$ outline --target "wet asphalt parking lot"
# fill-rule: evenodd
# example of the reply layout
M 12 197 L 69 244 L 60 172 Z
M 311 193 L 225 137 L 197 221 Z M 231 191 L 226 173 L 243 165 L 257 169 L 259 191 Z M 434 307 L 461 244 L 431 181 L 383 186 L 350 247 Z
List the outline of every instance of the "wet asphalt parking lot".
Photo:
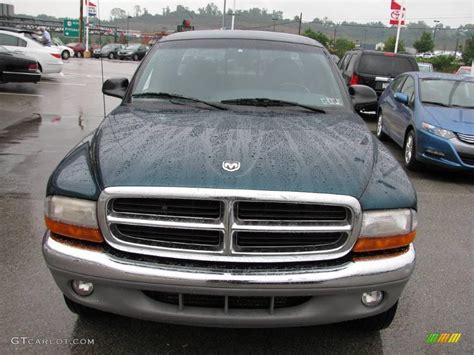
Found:
M 419 225 L 416 243 L 417 255 L 416 270 L 402 297 L 397 315 L 391 327 L 381 332 L 366 334 L 336 326 L 325 326 L 283 329 L 222 329 L 179 326 L 148 322 L 104 314 L 87 320 L 80 320 L 65 307 L 62 297 L 43 261 L 40 242 L 45 229 L 43 222 L 43 201 L 47 178 L 58 162 L 79 140 L 97 127 L 103 116 L 103 99 L 101 95 L 101 66 L 98 60 L 72 59 L 65 63 L 63 74 L 46 76 L 40 84 L 0 85 L 0 206 L 1 240 L 0 257 L 2 266 L 0 296 L 1 308 L 0 353 L 86 353 L 90 352 L 195 354 L 226 353 L 332 353 L 336 354 L 353 353 L 473 353 L 473 296 L 474 174 L 450 173 L 429 169 L 409 174 L 415 184 L 419 201 Z M 132 76 L 138 63 L 104 60 L 104 77 Z M 425 337 L 431 332 L 463 333 L 459 344 L 425 344 Z M 66 344 L 72 339 L 93 339 L 94 345 Z M 120 101 L 106 97 L 106 108 L 108 113 Z M 398 159 L 402 159 L 401 151 L 389 141 L 387 145 Z M 370 129 L 375 131 L 375 120 L 366 119 Z M 37 338 L 50 344 L 32 344 Z

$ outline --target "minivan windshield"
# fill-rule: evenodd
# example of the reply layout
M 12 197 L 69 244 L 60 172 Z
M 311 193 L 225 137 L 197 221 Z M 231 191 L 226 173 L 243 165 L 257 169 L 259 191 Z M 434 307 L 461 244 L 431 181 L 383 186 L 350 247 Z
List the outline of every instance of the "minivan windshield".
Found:
M 337 74 L 329 59 L 320 47 L 283 42 L 259 40 L 237 39 L 197 39 L 189 40 L 169 41 L 157 44 L 158 50 L 153 51 L 142 68 L 132 92 L 132 97 L 152 99 L 158 97 L 148 94 L 166 93 L 184 96 L 216 103 L 241 99 L 263 99 L 287 101 L 315 107 L 330 108 L 347 108 L 348 104 L 343 93 L 344 87 L 337 79 Z
M 403 73 L 418 70 L 413 61 L 406 57 L 381 54 L 374 54 L 364 53 L 361 58 L 358 70 L 360 74 L 368 74 L 386 77 L 395 77 Z
M 474 81 L 449 80 L 437 79 L 422 79 L 420 82 L 420 96 L 423 103 L 451 107 L 455 107 L 474 108 Z

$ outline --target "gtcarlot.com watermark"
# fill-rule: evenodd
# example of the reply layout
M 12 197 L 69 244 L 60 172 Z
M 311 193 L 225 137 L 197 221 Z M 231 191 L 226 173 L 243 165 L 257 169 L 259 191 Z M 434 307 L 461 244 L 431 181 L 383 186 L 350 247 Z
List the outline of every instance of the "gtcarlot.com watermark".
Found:
M 23 336 L 17 336 L 11 338 L 10 342 L 14 345 L 94 345 L 94 339 L 86 338 L 78 339 L 80 338 L 38 338 Z

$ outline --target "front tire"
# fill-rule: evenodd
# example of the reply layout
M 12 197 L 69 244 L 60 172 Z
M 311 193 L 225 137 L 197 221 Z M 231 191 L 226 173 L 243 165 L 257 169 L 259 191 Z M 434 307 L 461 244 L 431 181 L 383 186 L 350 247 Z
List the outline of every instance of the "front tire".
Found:
M 407 169 L 412 171 L 416 171 L 419 167 L 419 163 L 416 159 L 416 139 L 414 130 L 411 129 L 407 134 L 406 137 L 404 147 L 404 164 Z
M 139 59 L 139 57 L 136 53 L 133 57 L 133 61 L 138 61 Z
M 354 329 L 366 332 L 373 332 L 382 330 L 388 328 L 391 324 L 395 316 L 397 310 L 398 304 L 398 300 L 397 303 L 388 310 L 383 313 L 370 317 L 362 319 L 359 319 L 347 322 L 346 325 L 347 326 Z
M 82 53 L 81 52 L 77 52 L 76 54 L 77 58 L 82 58 Z
M 113 53 L 109 53 L 108 58 L 111 60 L 115 59 L 115 57 Z
M 383 141 L 387 140 L 388 137 L 386 133 L 383 132 L 383 115 L 382 111 L 380 111 L 378 116 L 376 132 L 376 136 L 380 139 L 379 140 Z
M 61 53 L 61 56 L 63 60 L 68 60 L 70 58 L 70 54 L 69 51 L 65 50 Z

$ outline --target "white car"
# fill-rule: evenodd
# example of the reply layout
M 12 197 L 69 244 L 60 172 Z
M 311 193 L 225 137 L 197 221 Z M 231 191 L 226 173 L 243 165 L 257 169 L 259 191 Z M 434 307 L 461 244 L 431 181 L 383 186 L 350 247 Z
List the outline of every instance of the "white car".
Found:
M 56 47 L 45 47 L 34 40 L 25 36 L 23 33 L 17 33 L 9 31 L 0 30 L 0 45 L 4 47 L 8 50 L 14 53 L 20 53 L 36 59 L 38 61 L 42 74 L 61 73 L 63 66 L 60 49 Z
M 74 51 L 73 49 L 68 47 L 58 38 L 54 38 L 53 40 L 52 38 L 52 46 L 58 48 L 60 51 L 62 59 L 65 60 L 69 59 L 70 57 L 74 57 L 75 52 Z

